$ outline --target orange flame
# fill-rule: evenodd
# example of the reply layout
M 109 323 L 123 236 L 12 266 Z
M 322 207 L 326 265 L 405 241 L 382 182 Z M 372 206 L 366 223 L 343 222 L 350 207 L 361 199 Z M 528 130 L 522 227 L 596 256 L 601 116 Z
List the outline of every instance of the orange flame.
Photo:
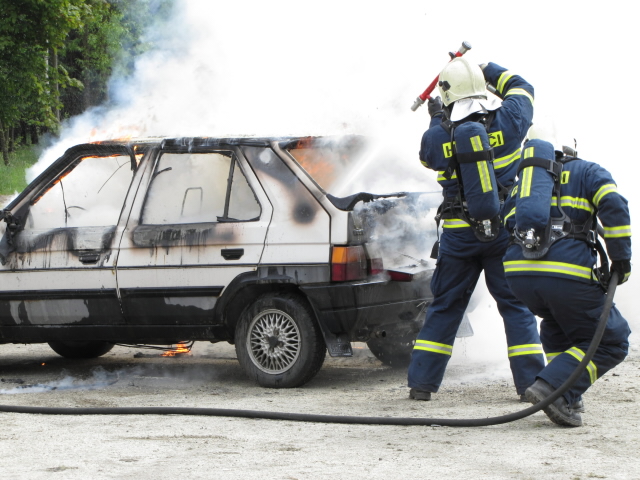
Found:
M 191 349 L 187 342 L 179 342 L 174 348 L 165 352 L 161 354 L 161 356 L 170 357 L 177 356 L 175 355 L 182 354 L 189 354 Z

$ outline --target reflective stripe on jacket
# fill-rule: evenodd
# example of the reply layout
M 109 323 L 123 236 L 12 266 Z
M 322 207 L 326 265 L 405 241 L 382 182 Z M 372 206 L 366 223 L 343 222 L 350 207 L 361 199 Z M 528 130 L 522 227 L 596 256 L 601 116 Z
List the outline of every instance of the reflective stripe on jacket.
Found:
M 579 159 L 564 162 L 560 185 L 560 205 L 565 214 L 577 225 L 584 225 L 595 214 L 603 225 L 606 248 L 611 261 L 631 259 L 631 232 L 629 211 L 626 199 L 618 193 L 616 184 L 608 171 L 597 164 Z M 538 260 L 525 260 L 520 245 L 510 245 L 504 258 L 505 275 L 541 275 L 566 277 L 585 282 L 593 281 L 592 270 L 597 260 L 596 252 L 584 241 L 574 238 L 565 238 L 554 242 L 546 256 Z M 520 184 L 520 179 L 505 202 L 504 215 L 504 224 L 510 232 L 515 226 L 515 200 Z M 559 218 L 558 199 L 554 195 L 551 201 L 551 215 Z

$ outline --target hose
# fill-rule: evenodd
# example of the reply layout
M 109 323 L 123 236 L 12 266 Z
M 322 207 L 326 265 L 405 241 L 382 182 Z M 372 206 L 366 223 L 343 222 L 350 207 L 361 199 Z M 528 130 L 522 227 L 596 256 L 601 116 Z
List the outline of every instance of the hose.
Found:
M 474 427 L 495 425 L 507 423 L 527 417 L 545 408 L 566 392 L 583 373 L 585 368 L 592 358 L 599 345 L 605 330 L 610 311 L 613 305 L 613 299 L 618 282 L 618 273 L 613 272 L 610 279 L 605 303 L 592 341 L 581 362 L 563 384 L 548 397 L 538 403 L 520 411 L 500 416 L 475 419 L 448 419 L 400 417 L 375 417 L 309 414 L 296 413 L 243 410 L 237 409 L 174 407 L 40 407 L 0 405 L 0 412 L 55 415 L 178 415 L 232 417 L 322 423 L 377 425 Z

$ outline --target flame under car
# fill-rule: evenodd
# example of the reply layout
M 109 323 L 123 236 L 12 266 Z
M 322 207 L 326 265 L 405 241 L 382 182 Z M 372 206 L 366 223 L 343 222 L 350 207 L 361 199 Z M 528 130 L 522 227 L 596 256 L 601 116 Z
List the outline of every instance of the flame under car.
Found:
M 93 143 L 72 147 L 35 180 L 0 213 L 0 337 L 0 343 L 47 343 L 59 354 L 69 358 L 91 358 L 105 354 L 116 344 L 170 345 L 196 341 L 233 342 L 239 361 L 249 377 L 264 387 L 297 387 L 309 381 L 321 369 L 327 350 L 331 356 L 352 356 L 352 341 L 366 341 L 375 355 L 388 365 L 405 364 L 431 298 L 429 287 L 430 269 L 418 264 L 390 271 L 383 250 L 374 239 L 378 221 L 403 205 L 416 215 L 424 215 L 421 194 L 394 193 L 381 195 L 362 192 L 340 197 L 330 194 L 337 185 L 348 183 L 366 149 L 365 138 L 346 137 L 263 138 L 186 138 Z

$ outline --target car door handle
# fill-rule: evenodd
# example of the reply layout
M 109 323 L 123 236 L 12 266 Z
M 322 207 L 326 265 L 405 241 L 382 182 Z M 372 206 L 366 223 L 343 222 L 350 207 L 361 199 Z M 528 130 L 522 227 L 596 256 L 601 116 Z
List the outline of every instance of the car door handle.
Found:
M 82 264 L 93 264 L 97 263 L 100 258 L 100 253 L 92 252 L 83 252 L 79 254 L 79 259 Z
M 244 249 L 242 248 L 237 248 L 233 249 L 222 249 L 221 253 L 224 259 L 229 260 L 237 260 L 241 258 L 244 254 Z

